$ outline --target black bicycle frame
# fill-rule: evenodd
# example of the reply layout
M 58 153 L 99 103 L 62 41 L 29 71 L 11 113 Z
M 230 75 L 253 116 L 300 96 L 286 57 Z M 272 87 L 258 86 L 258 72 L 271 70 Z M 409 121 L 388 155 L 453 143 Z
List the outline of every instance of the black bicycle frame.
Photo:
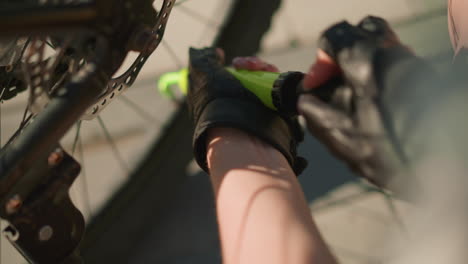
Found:
M 72 254 L 69 250 L 77 247 L 84 231 L 84 222 L 83 217 L 70 201 L 68 191 L 79 172 L 79 165 L 69 157 L 67 162 L 62 156 L 69 156 L 56 144 L 74 124 L 102 92 L 110 78 L 109 73 L 101 70 L 105 64 L 98 62 L 91 64 L 81 71 L 81 76 L 60 89 L 57 96 L 52 99 L 46 109 L 37 116 L 32 123 L 25 128 L 21 135 L 3 150 L 0 157 L 0 212 L 0 216 L 9 221 L 14 229 L 10 237 L 14 237 L 15 232 L 19 232 L 19 239 L 9 239 L 31 263 L 54 263 Z M 55 233 L 43 240 L 34 239 L 44 232 Z M 100 61 L 104 61 L 109 58 L 104 55 Z
M 0 216 L 10 222 L 11 226 L 7 230 L 10 240 L 31 263 L 59 263 L 68 258 L 67 263 L 81 263 L 80 259 L 75 252 L 84 231 L 83 216 L 70 201 L 68 190 L 79 172 L 79 164 L 58 146 L 58 142 L 83 114 L 99 97 L 107 87 L 109 81 L 114 73 L 122 63 L 128 51 L 128 34 L 146 22 L 135 20 L 136 15 L 127 14 L 146 8 L 145 4 L 152 4 L 152 0 L 122 0 L 118 2 L 110 0 L 97 0 L 93 3 L 85 4 L 30 8 L 7 8 L 0 10 L 0 36 L 37 34 L 44 35 L 48 33 L 60 36 L 60 31 L 67 30 L 67 36 L 72 32 L 84 43 L 88 42 L 93 47 L 95 55 L 88 62 L 68 84 L 58 89 L 46 108 L 40 113 L 22 130 L 20 135 L 0 151 Z
M 69 30 L 75 28 L 82 28 L 85 26 L 90 26 L 95 25 L 99 17 L 99 5 L 96 3 L 92 3 L 88 4 L 83 4 L 72 6 L 68 5 L 48 7 L 24 8 L 7 8 L 0 10 L 0 34 L 20 34 L 25 33 L 30 34 L 36 32 L 42 33 L 47 32 L 56 32 L 62 30 Z

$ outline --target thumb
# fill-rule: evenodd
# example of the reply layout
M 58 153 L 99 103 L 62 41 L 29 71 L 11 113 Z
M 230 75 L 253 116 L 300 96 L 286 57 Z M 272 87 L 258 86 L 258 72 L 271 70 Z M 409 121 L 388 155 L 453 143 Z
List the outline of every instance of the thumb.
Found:
M 355 159 L 361 159 L 368 154 L 364 151 L 359 151 L 363 149 L 361 142 L 355 138 L 356 134 L 351 132 L 355 130 L 353 120 L 345 113 L 323 102 L 314 96 L 309 94 L 305 94 L 300 97 L 298 105 L 298 109 L 301 115 L 305 118 L 308 130 L 328 148 L 331 153 L 344 160 Z
M 191 48 L 189 50 L 189 62 L 190 70 L 194 69 L 199 70 L 208 71 L 215 68 L 222 67 L 224 64 L 224 53 L 221 49 L 217 49 L 212 47 L 199 49 Z
M 323 50 L 319 49 L 317 53 L 317 59 L 315 63 L 311 67 L 309 71 L 303 80 L 303 88 L 306 90 L 310 90 L 319 87 L 324 84 L 329 80 L 338 75 L 342 73 L 338 65 L 334 62 L 332 58 L 326 54 Z

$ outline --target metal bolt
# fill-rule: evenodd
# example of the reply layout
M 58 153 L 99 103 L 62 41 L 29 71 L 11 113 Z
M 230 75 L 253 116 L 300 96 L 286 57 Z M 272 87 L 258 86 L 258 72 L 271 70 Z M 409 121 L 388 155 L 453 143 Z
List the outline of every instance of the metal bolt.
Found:
M 61 149 L 57 149 L 49 155 L 48 160 L 48 164 L 53 167 L 53 166 L 57 166 L 63 160 L 64 156 L 64 154 L 62 150 Z
M 131 38 L 129 44 L 129 46 L 130 50 L 135 51 L 146 53 L 148 49 L 151 53 L 155 47 L 154 43 L 157 42 L 157 38 L 153 33 L 151 28 L 147 27 L 142 29 L 141 29 L 134 33 Z
M 153 39 L 148 46 L 147 51 L 150 53 L 154 51 L 157 47 L 159 43 L 157 40 L 158 39 Z
M 18 212 L 21 207 L 23 202 L 20 196 L 19 195 L 15 195 L 10 199 L 8 200 L 5 206 L 6 213 L 10 215 L 15 213 Z
M 44 226 L 39 230 L 38 237 L 40 241 L 47 241 L 51 239 L 53 235 L 53 228 L 51 226 L 47 225 L 45 226 Z

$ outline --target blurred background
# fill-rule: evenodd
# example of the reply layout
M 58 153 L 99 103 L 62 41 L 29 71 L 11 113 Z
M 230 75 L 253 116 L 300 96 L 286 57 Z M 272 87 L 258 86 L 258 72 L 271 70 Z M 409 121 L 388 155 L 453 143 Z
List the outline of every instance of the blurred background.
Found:
M 221 263 L 213 197 L 209 180 L 191 160 L 190 138 L 170 139 L 165 132 L 187 130 L 186 126 L 173 124 L 183 106 L 160 95 L 156 83 L 161 74 L 186 67 L 188 46 L 200 47 L 210 45 L 218 32 L 230 7 L 230 0 L 178 0 L 170 18 L 164 41 L 145 66 L 136 83 L 126 92 L 124 97 L 110 105 L 101 115 L 102 121 L 86 121 L 82 123 L 79 145 L 76 156 L 83 164 L 84 170 L 72 188 L 72 197 L 89 222 L 89 233 L 83 244 L 83 253 L 88 263 L 127 263 L 202 264 Z M 447 29 L 446 0 L 336 0 L 322 1 L 300 0 L 283 0 L 279 9 L 272 18 L 272 23 L 261 44 L 260 57 L 277 65 L 282 71 L 295 70 L 306 71 L 314 60 L 316 48 L 315 43 L 321 32 L 330 25 L 345 19 L 354 23 L 368 15 L 380 16 L 390 21 L 403 41 L 414 49 L 417 54 L 425 57 L 441 68 L 450 62 L 452 53 Z M 405 216 L 412 206 L 388 196 L 359 180 L 344 166 L 333 158 L 316 140 L 308 135 L 299 152 L 309 160 L 309 167 L 299 178 L 309 203 L 311 212 L 326 240 L 342 263 L 381 263 L 393 258 L 387 249 L 389 238 L 395 241 L 408 239 Z M 16 100 L 2 105 L 2 135 L 6 135 L 16 127 L 23 113 L 26 94 Z M 174 158 L 156 160 L 142 169 L 148 176 L 132 180 L 130 171 L 138 165 L 141 156 L 159 147 L 158 155 Z M 3 238 L 0 242 L 1 263 L 26 263 Z M 72 149 L 77 131 L 71 131 L 62 143 L 68 150 Z M 127 67 L 136 56 L 132 54 L 127 62 Z M 238 34 L 246 34 L 248 28 Z

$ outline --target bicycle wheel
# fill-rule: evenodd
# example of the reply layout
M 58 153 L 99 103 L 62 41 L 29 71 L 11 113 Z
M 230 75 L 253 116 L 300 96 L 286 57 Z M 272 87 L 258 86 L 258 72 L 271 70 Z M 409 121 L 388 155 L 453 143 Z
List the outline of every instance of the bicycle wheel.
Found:
M 147 107 L 138 100 L 143 96 L 148 98 L 148 93 L 156 94 L 152 88 L 141 91 L 128 91 L 128 95 L 119 99 L 118 103 L 114 103 L 106 109 L 94 124 L 82 122 L 76 127 L 78 132 L 72 131 L 61 142 L 70 152 L 74 152 L 79 160 L 85 159 L 84 165 L 85 175 L 81 175 L 74 187 L 76 193 L 82 193 L 81 197 L 75 197 L 75 201 L 88 217 L 97 214 L 99 208 L 103 206 L 118 186 L 122 185 L 119 190 L 89 228 L 88 237 L 84 244 L 84 252 L 89 248 L 94 251 L 100 247 L 89 244 L 103 233 L 102 223 L 112 218 L 122 219 L 129 215 L 128 210 L 136 202 L 135 192 L 140 192 L 151 180 L 144 172 L 155 171 L 162 175 L 153 176 L 161 190 L 160 194 L 155 196 L 159 203 L 164 203 L 170 196 L 162 191 L 176 189 L 184 176 L 185 169 L 191 159 L 190 136 L 190 124 L 185 107 L 158 100 L 161 105 L 155 112 L 152 103 Z M 194 1 L 181 0 L 176 3 L 167 28 L 168 32 L 161 46 L 153 56 L 155 60 L 154 64 L 150 61 L 151 69 L 142 71 L 142 79 L 136 86 L 152 86 L 152 80 L 158 72 L 180 68 L 185 64 L 188 45 L 210 45 L 216 37 L 215 44 L 225 49 L 228 59 L 238 55 L 250 55 L 257 51 L 260 45 L 261 36 L 268 30 L 271 17 L 281 1 L 257 1 L 253 3 L 243 0 L 228 0 L 215 4 L 206 2 L 203 9 Z M 7 102 L 3 112 L 13 111 L 26 101 L 25 94 L 21 94 L 14 103 Z M 109 142 L 111 155 L 107 155 L 100 151 L 101 145 L 105 141 Z M 139 149 L 138 151 L 121 151 L 121 145 L 128 146 Z M 124 106 L 127 111 L 131 108 L 136 115 L 130 116 L 122 115 Z M 9 116 L 6 120 L 11 123 L 17 122 L 18 116 Z M 178 153 L 177 158 L 167 156 L 167 151 Z M 116 164 L 101 166 L 108 163 L 109 158 L 117 160 Z M 122 126 L 122 120 L 133 122 L 131 126 Z M 114 251 L 114 260 L 121 259 L 115 253 L 125 251 Z M 143 137 L 149 140 L 137 142 L 137 137 Z M 151 138 L 157 138 L 155 144 L 148 144 Z M 194 30 L 193 22 L 203 25 Z M 172 29 L 173 25 L 177 30 L 186 29 L 182 34 Z M 184 23 L 185 26 L 175 26 L 170 23 Z M 247 25 L 249 25 L 249 34 L 243 34 Z M 5 130 L 12 129 L 12 125 L 1 127 Z M 180 39 L 181 35 L 188 36 L 190 40 Z M 90 180 L 86 175 L 99 175 Z M 149 151 L 142 145 L 152 145 Z M 97 250 L 102 253 L 114 250 L 110 247 L 107 251 Z M 216 14 L 207 17 L 206 11 Z M 176 175 L 167 181 L 168 174 Z M 136 164 L 142 164 L 132 173 Z M 193 39 L 196 31 L 201 35 Z M 163 131 L 159 132 L 163 126 L 167 126 Z M 142 126 L 142 122 L 151 125 Z M 119 118 L 119 122 L 111 121 Z M 143 156 L 143 161 L 137 161 Z M 104 191 L 102 185 L 107 185 Z M 165 112 L 161 116 L 158 112 Z M 158 6 L 157 0 L 154 6 Z M 118 226 L 117 222 L 112 226 Z M 104 177 L 110 175 L 115 177 Z M 129 61 L 133 59 L 131 55 Z
M 132 176 L 132 181 L 124 185 L 90 225 L 83 246 L 83 252 L 85 259 L 91 263 L 99 263 L 103 261 L 108 261 L 114 263 L 124 263 L 127 257 L 140 239 L 146 225 L 151 225 L 153 220 L 159 216 L 157 212 L 170 205 L 170 201 L 174 199 L 175 192 L 187 176 L 187 169 L 192 159 L 191 139 L 192 133 L 192 127 L 186 107 L 182 106 L 175 114 L 161 136 L 153 146 L 144 160 Z M 258 51 L 261 43 L 261 37 L 269 28 L 272 15 L 279 6 L 280 1 L 254 1 L 239 0 L 234 2 L 219 33 L 214 41 L 214 45 L 221 47 L 225 50 L 228 59 L 240 55 L 251 55 Z M 111 243 L 122 236 L 128 238 L 120 243 Z M 243 35 L 245 28 L 250 25 L 250 34 Z M 148 210 L 148 204 L 151 204 L 151 210 Z M 139 221 L 146 218 L 144 222 Z

